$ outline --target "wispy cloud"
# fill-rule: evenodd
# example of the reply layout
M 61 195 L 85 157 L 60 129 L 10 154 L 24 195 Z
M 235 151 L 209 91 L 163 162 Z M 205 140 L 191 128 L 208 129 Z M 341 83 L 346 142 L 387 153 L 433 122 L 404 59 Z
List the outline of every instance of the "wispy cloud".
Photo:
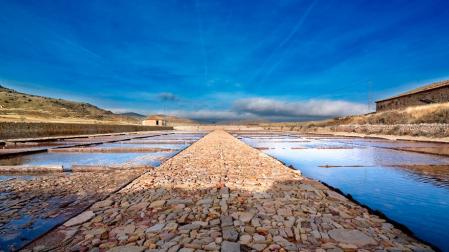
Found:
M 255 118 L 255 116 L 248 113 L 240 113 L 235 111 L 225 110 L 215 110 L 201 109 L 203 110 L 192 111 L 178 110 L 168 111 L 167 113 L 171 115 L 177 115 L 175 116 L 185 117 L 196 120 L 204 122 L 214 122 L 232 120 L 238 120 L 250 118 Z
M 266 71 L 266 66 L 267 68 L 268 64 L 273 58 L 278 51 L 283 55 L 287 49 L 284 50 L 284 52 L 281 51 L 290 41 L 296 34 L 301 27 L 308 16 L 310 12 L 313 8 L 317 1 L 318 0 L 316 0 L 309 5 L 305 11 L 300 17 L 288 34 L 285 36 L 264 61 L 260 68 L 256 71 L 256 73 L 251 81 L 251 82 L 255 80 L 260 76 L 263 72 L 264 76 L 271 74 L 271 73 L 274 69 L 283 59 L 283 58 L 280 59 L 269 67 L 268 71 Z M 264 77 L 261 82 L 265 81 Z
M 179 100 L 179 96 L 178 98 L 175 94 L 168 92 L 162 92 L 157 95 L 157 98 L 162 101 L 168 102 L 172 102 L 177 101 Z

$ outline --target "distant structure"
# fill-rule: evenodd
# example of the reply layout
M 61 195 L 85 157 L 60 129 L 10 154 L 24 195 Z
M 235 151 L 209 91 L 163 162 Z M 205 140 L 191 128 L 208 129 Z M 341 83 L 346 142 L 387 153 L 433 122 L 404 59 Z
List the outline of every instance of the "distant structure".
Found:
M 420 87 L 416 89 L 382 100 L 376 101 L 376 112 L 391 110 L 407 108 L 407 107 L 423 105 L 436 103 L 440 103 L 449 102 L 449 80 L 445 80 Z
M 146 119 L 142 121 L 142 124 L 148 126 L 167 126 L 167 121 L 166 121 L 164 116 L 158 115 L 153 115 L 146 118 Z

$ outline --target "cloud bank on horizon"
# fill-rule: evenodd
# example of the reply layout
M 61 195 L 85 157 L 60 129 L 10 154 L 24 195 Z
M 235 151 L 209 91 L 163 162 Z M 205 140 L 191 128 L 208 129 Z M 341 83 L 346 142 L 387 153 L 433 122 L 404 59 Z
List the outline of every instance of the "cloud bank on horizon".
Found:
M 187 116 L 193 119 L 200 121 L 212 122 L 227 121 L 254 120 L 285 121 L 296 121 L 315 120 L 348 115 L 361 114 L 369 112 L 367 105 L 336 100 L 314 100 L 290 102 L 264 98 L 247 98 L 236 100 L 233 104 L 232 108 L 228 110 L 213 110 L 201 109 L 197 111 L 186 111 L 182 110 L 166 111 L 170 114 L 180 116 Z
M 106 0 L 92 1 L 40 1 L 0 1 L 0 82 L 5 86 L 29 93 L 88 102 L 117 112 L 132 111 L 146 114 L 157 113 L 169 113 L 207 121 L 258 119 L 277 120 L 308 120 L 369 112 L 369 103 L 430 81 L 449 78 L 449 1 L 392 0 L 387 4 L 382 1 L 339 1 L 305 0 L 258 1 L 216 0 L 119 1 L 113 4 Z

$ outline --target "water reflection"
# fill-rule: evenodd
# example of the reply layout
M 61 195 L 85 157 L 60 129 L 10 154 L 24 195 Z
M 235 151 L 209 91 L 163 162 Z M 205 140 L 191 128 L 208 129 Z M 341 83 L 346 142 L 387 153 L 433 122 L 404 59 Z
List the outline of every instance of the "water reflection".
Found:
M 65 221 L 79 209 L 83 209 L 88 204 L 103 197 L 102 193 L 109 193 L 108 188 L 112 189 L 128 181 L 141 172 L 125 171 L 119 175 L 110 176 L 109 171 L 91 173 L 105 176 L 99 180 L 105 184 L 96 184 L 91 188 L 82 183 L 74 187 L 73 181 L 59 183 L 60 177 L 77 179 L 81 177 L 85 179 L 86 184 L 90 184 L 91 175 L 83 176 L 72 172 L 58 173 L 0 173 L 0 182 L 3 186 L 0 190 L 0 251 L 9 251 L 10 246 L 19 248 L 29 241 L 36 238 L 55 226 Z M 179 152 L 204 135 L 205 134 L 184 134 L 180 133 L 157 136 L 150 136 L 158 133 L 152 133 L 138 139 L 131 139 L 136 143 L 122 143 L 129 140 L 130 135 L 92 137 L 88 138 L 66 139 L 57 143 L 67 145 L 93 143 L 89 148 L 123 148 L 129 152 L 109 153 L 93 153 L 79 152 L 57 153 L 42 153 L 4 158 L 0 158 L 0 165 L 63 165 L 66 169 L 74 165 L 126 167 L 158 166 L 164 161 Z M 42 193 L 27 189 L 31 182 L 23 180 L 34 180 L 43 175 L 46 175 L 41 183 L 51 183 L 56 182 L 51 191 L 46 190 Z M 133 152 L 133 148 L 158 148 L 175 150 L 170 152 Z M 73 204 L 67 207 L 67 202 L 75 201 L 74 195 L 82 197 Z M 17 195 L 25 195 L 26 200 L 16 201 L 23 198 Z M 100 141 L 114 141 L 114 142 L 101 144 Z
M 84 143 L 97 142 L 101 140 L 106 141 L 117 140 L 114 142 L 104 143 L 88 146 L 92 148 L 124 148 L 119 152 L 104 153 L 98 152 L 54 152 L 46 152 L 28 155 L 8 157 L 0 159 L 0 165 L 10 166 L 21 165 L 35 166 L 44 165 L 63 165 L 64 169 L 69 169 L 74 165 L 122 166 L 121 165 L 141 167 L 144 166 L 159 166 L 165 160 L 175 155 L 180 151 L 186 148 L 192 143 L 205 135 L 203 134 L 174 133 L 172 134 L 144 135 L 141 138 L 128 140 L 130 138 L 128 135 L 118 136 L 111 136 L 91 137 L 71 139 L 64 139 L 66 143 L 74 140 L 69 144 L 78 143 Z M 151 148 L 168 149 L 173 151 L 167 152 L 163 151 L 159 152 L 138 152 L 133 148 Z M 132 140 L 134 143 L 127 143 Z
M 406 225 L 419 237 L 436 245 L 445 251 L 449 251 L 447 226 L 449 226 L 449 157 L 412 152 L 403 150 L 414 148 L 430 148 L 448 151 L 448 145 L 435 143 L 426 143 L 406 141 L 393 141 L 377 139 L 368 139 L 324 136 L 266 135 L 261 134 L 248 136 L 240 135 L 241 139 L 252 146 L 260 148 L 266 153 L 280 160 L 301 170 L 305 176 L 319 180 L 350 194 L 357 200 L 370 207 L 381 211 L 391 218 Z

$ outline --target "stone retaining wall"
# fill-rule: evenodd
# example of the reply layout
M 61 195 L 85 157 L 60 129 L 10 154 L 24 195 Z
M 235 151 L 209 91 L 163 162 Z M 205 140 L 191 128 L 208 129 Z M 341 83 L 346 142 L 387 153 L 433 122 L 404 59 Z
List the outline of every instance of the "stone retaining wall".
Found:
M 319 127 L 292 126 L 286 127 L 266 127 L 266 129 L 273 130 L 284 130 L 306 132 L 326 133 L 329 132 L 348 132 L 364 134 L 395 135 L 393 136 L 407 136 L 438 137 L 449 137 L 449 124 L 407 124 L 385 125 L 376 125 L 366 124 L 364 125 L 342 125 Z
M 399 135 L 421 136 L 436 137 L 445 137 L 449 136 L 449 126 L 446 124 L 401 124 L 399 125 L 345 125 L 333 126 L 329 128 L 333 131 L 352 132 L 356 133 L 371 134 Z
M 165 130 L 174 129 L 171 127 L 146 126 L 136 125 L 119 125 L 97 124 L 87 124 L 65 123 L 37 123 L 15 122 L 0 122 L 0 139 L 28 138 L 39 137 L 70 135 L 93 134 L 128 132 L 142 131 Z

